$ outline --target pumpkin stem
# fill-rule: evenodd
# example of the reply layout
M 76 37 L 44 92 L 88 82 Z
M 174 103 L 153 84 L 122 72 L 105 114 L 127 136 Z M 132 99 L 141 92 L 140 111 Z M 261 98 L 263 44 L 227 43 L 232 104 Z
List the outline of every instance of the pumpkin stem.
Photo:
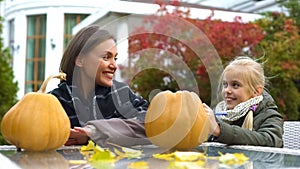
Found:
M 42 93 L 46 93 L 46 88 L 48 83 L 51 79 L 56 78 L 62 80 L 66 80 L 66 74 L 62 72 L 60 72 L 59 75 L 52 75 L 47 78 L 42 84 L 40 88 L 37 92 Z

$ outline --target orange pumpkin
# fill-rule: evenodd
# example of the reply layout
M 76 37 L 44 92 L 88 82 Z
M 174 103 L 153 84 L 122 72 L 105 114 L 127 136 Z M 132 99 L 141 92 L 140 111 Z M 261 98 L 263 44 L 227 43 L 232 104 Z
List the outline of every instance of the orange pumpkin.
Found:
M 175 93 L 168 91 L 164 91 L 157 94 L 152 100 L 147 111 L 145 119 L 145 128 L 146 134 L 149 139 L 153 144 L 164 148 L 187 149 L 194 148 L 202 143 L 207 140 L 209 134 L 210 124 L 206 113 L 202 104 L 202 102 L 196 93 L 187 91 L 179 91 Z
M 58 100 L 54 95 L 45 93 L 47 84 L 50 79 L 54 78 L 58 78 L 62 79 L 66 77 L 63 73 L 58 76 L 51 76 L 42 84 L 41 89 L 37 92 L 32 92 L 28 93 L 7 112 L 4 116 L 1 123 L 1 131 L 3 136 L 9 143 L 14 145 L 19 148 L 31 151 L 42 151 L 53 150 L 58 148 L 62 146 L 67 140 L 69 136 L 70 132 L 70 122 L 68 117 L 65 111 Z

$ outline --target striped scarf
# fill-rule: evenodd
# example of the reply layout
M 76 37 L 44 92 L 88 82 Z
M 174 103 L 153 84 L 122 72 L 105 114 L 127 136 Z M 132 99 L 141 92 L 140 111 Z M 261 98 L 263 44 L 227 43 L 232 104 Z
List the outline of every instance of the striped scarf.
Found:
M 243 117 L 247 114 L 244 123 L 242 127 L 245 128 L 249 128 L 247 129 L 252 130 L 253 126 L 253 112 L 254 112 L 256 108 L 258 103 L 259 103 L 263 100 L 263 96 L 261 95 L 250 99 L 244 102 L 240 103 L 233 108 L 235 109 L 228 110 L 226 109 L 226 105 L 225 101 L 220 101 L 222 102 L 218 103 L 215 109 L 215 115 L 222 114 L 221 116 L 217 116 L 217 118 L 223 121 L 232 122 L 237 120 Z

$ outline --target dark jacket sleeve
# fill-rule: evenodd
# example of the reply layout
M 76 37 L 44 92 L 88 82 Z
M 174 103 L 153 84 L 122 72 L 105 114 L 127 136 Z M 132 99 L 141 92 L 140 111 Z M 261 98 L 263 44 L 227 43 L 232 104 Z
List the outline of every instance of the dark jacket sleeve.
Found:
M 254 113 L 253 124 L 253 131 L 248 130 L 241 127 L 237 125 L 231 125 L 225 122 L 219 121 L 220 129 L 220 133 L 219 137 L 215 138 L 214 141 L 215 141 L 227 144 L 236 145 L 254 145 L 258 146 L 279 147 L 283 147 L 283 141 L 282 137 L 283 133 L 283 119 L 281 115 L 277 110 L 277 106 L 275 104 L 273 99 L 268 93 L 264 92 L 264 100 L 259 105 L 257 109 Z
M 145 117 L 146 112 L 148 108 L 148 103 L 145 99 L 140 96 L 136 95 L 129 87 L 129 86 L 125 84 L 120 82 L 114 81 L 114 91 L 118 91 L 112 95 L 114 104 L 117 110 L 123 118 L 128 119 L 135 118 L 143 122 Z
M 279 114 L 269 112 L 270 114 L 271 115 L 267 116 L 258 129 L 254 131 L 251 131 L 247 129 L 242 128 L 239 126 L 235 125 L 231 125 L 224 122 L 219 122 L 220 126 L 221 132 L 219 136 L 215 141 L 221 142 L 226 144 L 237 145 L 254 145 L 259 146 L 278 147 L 282 147 L 283 145 L 282 137 L 283 129 L 283 121 Z
M 75 126 L 81 126 L 78 120 L 77 116 L 75 112 L 75 108 L 74 108 L 72 99 L 69 92 L 67 88 L 67 86 L 65 82 L 59 84 L 58 88 L 56 88 L 48 93 L 56 96 L 59 101 L 67 114 L 70 120 L 71 124 L 71 128 L 73 128 Z
M 138 119 L 141 121 L 144 121 L 145 115 L 147 111 L 148 107 L 149 106 L 147 101 L 141 97 L 136 95 L 130 90 L 129 93 L 131 102 L 137 111 L 138 111 L 137 118 Z

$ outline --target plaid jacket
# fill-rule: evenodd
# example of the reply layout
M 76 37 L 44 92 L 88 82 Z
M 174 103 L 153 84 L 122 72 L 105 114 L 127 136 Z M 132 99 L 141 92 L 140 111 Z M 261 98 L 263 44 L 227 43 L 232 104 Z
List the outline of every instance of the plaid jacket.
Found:
M 49 92 L 57 97 L 60 102 L 68 115 L 71 123 L 71 127 L 78 126 L 84 126 L 88 121 L 102 119 L 120 118 L 123 119 L 137 119 L 144 123 L 145 114 L 147 110 L 148 106 L 148 102 L 141 97 L 134 94 L 132 90 L 124 83 L 113 80 L 113 87 L 109 87 L 95 86 L 95 95 L 88 100 L 82 99 L 81 98 L 76 86 L 69 85 L 64 81 L 59 84 L 57 88 Z

